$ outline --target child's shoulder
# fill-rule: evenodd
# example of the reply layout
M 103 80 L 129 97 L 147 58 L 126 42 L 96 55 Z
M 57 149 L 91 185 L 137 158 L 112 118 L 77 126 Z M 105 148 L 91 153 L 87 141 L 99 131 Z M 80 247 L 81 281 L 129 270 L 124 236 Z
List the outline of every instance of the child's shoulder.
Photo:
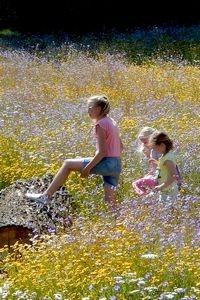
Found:
M 163 160 L 170 160 L 175 162 L 175 155 L 174 151 L 171 150 L 164 155 L 162 157 Z

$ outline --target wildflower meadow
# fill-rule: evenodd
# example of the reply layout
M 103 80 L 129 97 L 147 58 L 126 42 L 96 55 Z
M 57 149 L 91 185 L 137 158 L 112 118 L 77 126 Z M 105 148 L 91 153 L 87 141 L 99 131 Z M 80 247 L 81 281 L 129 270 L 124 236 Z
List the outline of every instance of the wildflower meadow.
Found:
M 124 146 L 122 158 L 123 167 L 118 192 L 119 216 L 116 218 L 105 209 L 101 177 L 93 175 L 89 180 L 82 179 L 78 174 L 72 173 L 66 184 L 66 188 L 73 197 L 76 208 L 72 226 L 68 228 L 58 228 L 58 231 L 33 238 L 30 245 L 15 244 L 11 253 L 7 253 L 6 246 L 0 250 L 0 299 L 80 300 L 163 300 L 167 299 L 200 300 L 200 125 L 200 26 L 189 28 L 176 28 L 144 30 L 138 30 L 134 33 L 115 34 L 111 37 L 90 35 L 74 40 L 67 37 L 62 41 L 47 37 L 34 37 L 21 41 L 19 36 L 13 43 L 11 37 L 6 39 L 0 38 L 0 185 L 2 189 L 20 179 L 27 179 L 47 173 L 55 174 L 65 158 L 94 156 L 94 143 L 91 132 L 92 125 L 87 113 L 87 97 L 97 94 L 104 94 L 109 97 L 111 104 L 111 114 L 119 125 Z M 148 169 L 148 163 L 138 154 L 136 140 L 137 134 L 143 126 L 149 126 L 166 131 L 174 142 L 176 155 L 182 178 L 182 186 L 179 199 L 161 203 L 155 193 L 141 197 L 135 194 L 132 185 L 133 180 L 145 174 Z

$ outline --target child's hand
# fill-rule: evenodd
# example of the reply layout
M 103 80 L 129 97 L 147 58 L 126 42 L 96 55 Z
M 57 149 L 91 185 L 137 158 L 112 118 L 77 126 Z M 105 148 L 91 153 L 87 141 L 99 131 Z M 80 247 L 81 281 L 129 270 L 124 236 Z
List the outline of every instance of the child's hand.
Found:
M 160 186 L 155 186 L 153 190 L 154 191 L 160 191 Z
M 88 169 L 86 165 L 82 170 L 81 173 L 81 177 L 83 178 L 87 178 L 89 175 L 90 171 L 89 167 Z
M 155 159 L 151 158 L 147 161 L 151 164 L 158 165 L 158 161 Z
M 159 185 L 155 186 L 156 187 L 152 190 L 157 191 L 162 191 L 164 186 L 164 184 Z

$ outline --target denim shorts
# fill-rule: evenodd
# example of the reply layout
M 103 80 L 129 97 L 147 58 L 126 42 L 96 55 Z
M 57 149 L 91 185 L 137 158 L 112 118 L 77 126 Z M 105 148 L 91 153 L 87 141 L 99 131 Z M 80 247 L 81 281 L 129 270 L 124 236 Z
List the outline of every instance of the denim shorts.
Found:
M 97 174 L 103 176 L 104 185 L 105 184 L 110 185 L 114 187 L 117 187 L 119 181 L 119 177 L 122 169 L 121 160 L 121 158 L 117 157 L 104 157 L 96 166 L 91 169 L 90 174 Z M 92 158 L 84 158 L 83 161 L 84 166 L 85 166 L 90 162 Z

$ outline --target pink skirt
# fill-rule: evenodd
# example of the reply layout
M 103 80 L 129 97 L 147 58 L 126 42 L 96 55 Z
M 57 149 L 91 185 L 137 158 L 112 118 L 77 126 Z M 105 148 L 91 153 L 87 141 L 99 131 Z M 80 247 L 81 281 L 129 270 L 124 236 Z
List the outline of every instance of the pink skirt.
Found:
M 157 180 L 152 176 L 154 175 L 147 175 L 143 177 L 138 179 L 137 180 L 132 182 L 133 187 L 138 195 L 143 195 L 148 193 L 154 189 L 157 184 Z

